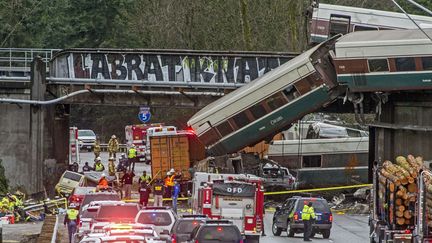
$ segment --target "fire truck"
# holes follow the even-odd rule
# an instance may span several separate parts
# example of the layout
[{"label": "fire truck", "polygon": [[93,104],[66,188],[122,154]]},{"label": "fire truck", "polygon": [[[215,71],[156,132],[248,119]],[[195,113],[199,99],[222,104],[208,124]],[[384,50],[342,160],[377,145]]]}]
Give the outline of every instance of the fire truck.
[{"label": "fire truck", "polygon": [[140,162],[147,162],[146,159],[146,152],[147,132],[148,128],[164,126],[163,125],[162,123],[155,123],[153,124],[145,124],[129,125],[125,127],[125,135],[127,146],[129,149],[132,145],[135,145],[137,152],[137,158],[138,158]]},{"label": "fire truck", "polygon": [[223,176],[216,174],[215,175],[225,179],[219,179],[209,180],[215,176],[208,174],[209,181],[195,181],[194,188],[197,188],[197,194],[192,197],[197,199],[198,203],[193,203],[193,212],[196,214],[203,214],[212,219],[225,219],[230,220],[238,227],[240,231],[245,237],[247,242],[259,242],[263,227],[264,195],[264,190],[261,179],[257,177],[252,177],[248,178],[244,176],[235,175]]}]

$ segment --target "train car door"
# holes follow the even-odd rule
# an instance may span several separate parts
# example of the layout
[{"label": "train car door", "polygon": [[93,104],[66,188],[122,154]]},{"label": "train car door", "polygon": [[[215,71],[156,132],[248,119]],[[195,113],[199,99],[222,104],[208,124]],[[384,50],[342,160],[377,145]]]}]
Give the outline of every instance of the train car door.
[{"label": "train car door", "polygon": [[339,34],[346,34],[350,32],[351,17],[350,16],[334,14],[331,14],[330,16],[329,31],[328,37],[330,38]]}]

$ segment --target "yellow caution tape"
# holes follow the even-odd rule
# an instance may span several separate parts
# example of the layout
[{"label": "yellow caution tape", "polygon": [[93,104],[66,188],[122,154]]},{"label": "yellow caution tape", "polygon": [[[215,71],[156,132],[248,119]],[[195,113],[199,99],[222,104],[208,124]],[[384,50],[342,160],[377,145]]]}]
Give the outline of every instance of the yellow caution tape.
[{"label": "yellow caution tape", "polygon": [[[360,185],[340,186],[336,187],[316,188],[311,189],[293,190],[282,191],[274,192],[265,192],[264,195],[275,195],[288,194],[306,192],[327,191],[333,190],[350,189],[355,188],[370,187],[373,185],[371,184],[358,184]],[[139,199],[124,199],[121,201],[128,202],[139,202]],[[177,199],[178,201],[187,200],[191,197],[182,197]],[[172,198],[163,198],[163,201],[172,201]],[[150,197],[149,202],[153,202],[155,200],[151,198]]]},{"label": "yellow caution tape", "polygon": [[342,186],[335,187],[317,188],[311,189],[295,190],[291,190],[275,192],[265,192],[264,195],[273,195],[288,194],[306,192],[327,191],[334,190],[346,189],[355,188],[366,187],[370,187],[373,185],[371,184],[358,184],[360,185]]}]

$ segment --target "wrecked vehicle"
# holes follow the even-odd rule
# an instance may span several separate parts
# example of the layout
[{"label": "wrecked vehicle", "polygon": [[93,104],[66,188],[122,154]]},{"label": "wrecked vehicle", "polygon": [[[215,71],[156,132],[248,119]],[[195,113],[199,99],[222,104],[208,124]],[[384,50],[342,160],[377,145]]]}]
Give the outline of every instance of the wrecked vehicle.
[{"label": "wrecked vehicle", "polygon": [[284,189],[291,189],[296,188],[297,183],[296,182],[296,178],[289,172],[288,168],[280,166],[279,164],[271,160],[267,160],[266,162],[260,164],[260,170],[258,176],[264,179],[264,185],[266,188],[275,187],[281,187]]}]

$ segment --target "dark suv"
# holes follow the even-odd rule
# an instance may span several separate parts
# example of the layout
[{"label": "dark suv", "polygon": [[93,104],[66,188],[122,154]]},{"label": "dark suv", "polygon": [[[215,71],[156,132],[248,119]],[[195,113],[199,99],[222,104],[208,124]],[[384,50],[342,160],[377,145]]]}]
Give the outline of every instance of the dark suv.
[{"label": "dark suv", "polygon": [[194,229],[191,234],[191,242],[198,243],[213,243],[216,241],[220,243],[243,243],[243,238],[238,228],[231,221],[225,220],[206,220],[204,223]]},{"label": "dark suv", "polygon": [[189,241],[191,236],[192,231],[196,228],[200,226],[200,224],[204,223],[206,219],[208,219],[206,215],[182,215],[175,223],[172,229],[171,236],[172,238],[172,242],[180,243]]},{"label": "dark suv", "polygon": [[333,217],[329,207],[326,200],[322,198],[292,197],[286,200],[282,206],[276,207],[276,211],[273,218],[272,231],[275,236],[279,236],[282,231],[286,231],[289,237],[293,237],[295,233],[303,233],[304,226],[301,217],[302,210],[305,204],[312,202],[313,207],[315,211],[316,219],[311,227],[313,228],[311,238],[317,233],[322,234],[324,239],[330,238],[330,232],[332,225]]}]

